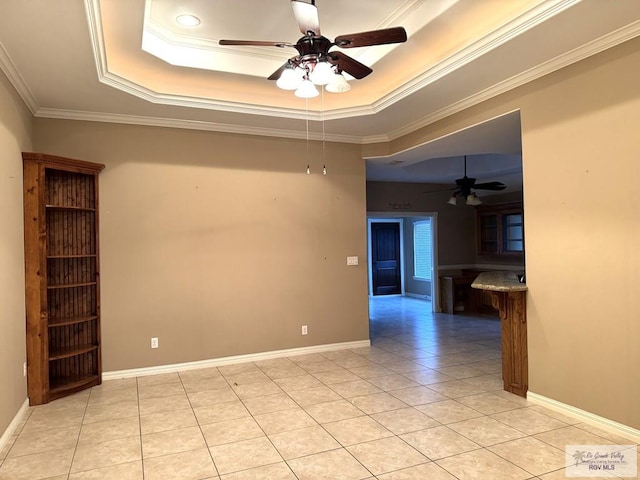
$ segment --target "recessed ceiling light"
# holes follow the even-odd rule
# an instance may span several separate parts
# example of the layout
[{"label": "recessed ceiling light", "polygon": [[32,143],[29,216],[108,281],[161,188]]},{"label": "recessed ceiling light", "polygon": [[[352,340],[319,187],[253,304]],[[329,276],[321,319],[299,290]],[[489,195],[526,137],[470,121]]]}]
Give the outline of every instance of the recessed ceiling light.
[{"label": "recessed ceiling light", "polygon": [[194,27],[200,24],[201,23],[199,18],[193,15],[189,14],[182,14],[176,17],[176,19],[177,23],[183,26],[188,27]]}]

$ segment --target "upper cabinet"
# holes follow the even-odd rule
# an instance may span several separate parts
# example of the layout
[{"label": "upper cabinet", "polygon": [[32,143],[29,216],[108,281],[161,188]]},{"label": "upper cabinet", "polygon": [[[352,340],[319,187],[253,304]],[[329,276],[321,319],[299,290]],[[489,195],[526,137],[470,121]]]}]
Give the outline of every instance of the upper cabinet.
[{"label": "upper cabinet", "polygon": [[521,203],[508,203],[510,204],[489,205],[477,207],[477,221],[478,255],[491,255],[524,256],[524,215]]}]

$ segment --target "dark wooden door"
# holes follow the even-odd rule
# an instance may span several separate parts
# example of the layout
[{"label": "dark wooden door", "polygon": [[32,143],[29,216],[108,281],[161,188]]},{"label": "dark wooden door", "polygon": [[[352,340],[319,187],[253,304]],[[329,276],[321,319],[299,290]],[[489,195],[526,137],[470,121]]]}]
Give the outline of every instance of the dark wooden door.
[{"label": "dark wooden door", "polygon": [[399,223],[376,222],[371,224],[372,275],[372,287],[374,295],[378,295],[401,294],[400,260],[400,238]]}]

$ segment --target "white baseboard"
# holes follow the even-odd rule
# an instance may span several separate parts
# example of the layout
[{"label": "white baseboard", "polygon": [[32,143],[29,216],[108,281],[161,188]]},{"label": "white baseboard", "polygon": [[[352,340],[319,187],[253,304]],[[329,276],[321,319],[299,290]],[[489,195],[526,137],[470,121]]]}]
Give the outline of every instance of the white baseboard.
[{"label": "white baseboard", "polygon": [[527,399],[533,403],[543,406],[555,411],[571,416],[615,434],[628,438],[633,439],[635,443],[640,444],[640,430],[631,427],[594,414],[578,408],[532,392],[528,390],[527,395]]},{"label": "white baseboard", "polygon": [[417,298],[423,300],[431,301],[431,296],[426,294],[420,294],[408,292],[406,292],[405,291],[404,296],[415,298]]},{"label": "white baseboard", "polygon": [[103,372],[102,380],[109,380],[145,376],[165,373],[169,373],[241,363],[260,361],[290,356],[301,355],[347,349],[363,348],[371,345],[370,340],[361,340],[363,341],[346,342],[297,348],[233,356],[190,362],[141,368]]},{"label": "white baseboard", "polygon": [[0,437],[0,451],[1,453],[5,446],[9,441],[9,440],[14,434],[18,426],[22,420],[29,406],[29,401],[27,397],[22,405],[11,422]]}]

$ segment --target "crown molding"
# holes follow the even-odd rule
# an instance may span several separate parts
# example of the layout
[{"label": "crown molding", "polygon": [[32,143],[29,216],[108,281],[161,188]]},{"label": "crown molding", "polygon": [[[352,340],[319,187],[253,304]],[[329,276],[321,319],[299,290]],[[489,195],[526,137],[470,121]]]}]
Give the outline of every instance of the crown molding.
[{"label": "crown molding", "polygon": [[34,96],[13,62],[3,45],[0,42],[0,68],[4,73],[21,98],[33,115],[37,112],[38,108],[37,102]]},{"label": "crown molding", "polygon": [[421,0],[409,0],[395,10],[387,17],[374,27],[377,29],[380,28],[388,28],[401,23],[406,19],[410,19],[413,14],[422,7]]},{"label": "crown molding", "polygon": [[448,57],[436,65],[406,83],[391,93],[383,97],[372,105],[378,111],[388,107],[443,78],[515,38],[536,26],[543,23],[550,18],[580,2],[582,0],[556,0],[555,2],[536,6],[524,14],[497,29],[463,49]]},{"label": "crown molding", "polygon": [[[158,94],[108,72],[103,39],[101,34],[102,22],[100,15],[99,0],[85,0],[85,10],[96,67],[100,81],[146,101],[188,108],[199,108],[265,116],[280,116],[295,119],[320,121],[342,119],[362,115],[374,115],[419,89],[449,73],[490,50],[577,3],[580,0],[559,0],[539,6],[454,56],[371,105],[322,112],[312,111],[307,112],[296,109],[249,106],[245,104]],[[387,133],[362,137],[327,133],[323,139],[334,142],[362,144],[385,143],[408,134],[451,115],[520,86],[640,35],[639,20],[566,53],[429,114],[413,122]],[[0,44],[0,67],[34,116],[39,117],[156,126],[286,138],[307,139],[306,132],[271,128],[255,127],[212,122],[102,113],[41,108],[34,96],[2,44]],[[317,133],[308,133],[311,140],[322,140],[322,136]],[[416,5],[409,3],[407,7],[407,13]]]},{"label": "crown molding", "polygon": [[99,78],[108,69],[106,61],[104,42],[102,34],[103,29],[102,24],[102,19],[100,13],[99,0],[85,0],[85,12],[87,19],[87,25],[89,29],[89,36],[97,73]]},{"label": "crown molding", "polygon": [[[640,22],[635,22],[629,25],[582,46],[547,62],[437,111],[401,128],[385,134],[362,137],[326,133],[324,140],[331,142],[365,144],[385,143],[411,133],[430,124],[520,86],[640,35]],[[300,131],[245,126],[201,121],[114,114],[106,113],[38,108],[35,100],[4,50],[0,47],[0,64],[19,94],[36,117],[141,125],[242,134],[300,139],[307,139],[306,132]],[[309,139],[317,141],[322,140],[322,134],[310,132]],[[325,120],[344,117],[340,115],[336,116],[330,113],[325,113]],[[309,111],[309,116],[318,121],[320,115]],[[291,117],[305,119],[307,115],[299,114]],[[178,106],[194,106],[184,103],[179,103]],[[140,97],[151,101],[151,98]]]},{"label": "crown molding", "polygon": [[40,108],[34,116],[42,118],[97,122],[134,125],[184,129],[190,130],[211,131],[225,133],[249,135],[284,138],[319,141],[325,141],[341,143],[361,144],[361,137],[327,133],[310,132],[307,136],[306,131],[302,131],[242,126],[231,124],[180,119],[104,113],[98,112],[78,111]]},{"label": "crown molding", "polygon": [[[637,21],[554,58],[537,66],[512,77],[457,102],[451,104],[446,107],[431,113],[414,122],[388,133],[389,140],[394,140],[440,120],[502,94],[549,74],[634,38],[640,35],[640,21]],[[379,143],[378,136],[372,136],[361,139],[363,144]]]},{"label": "crown molding", "polygon": [[[324,139],[331,142],[365,144],[385,143],[411,133],[426,126],[551,73],[636,37],[640,34],[640,20],[597,39],[484,90],[423,117],[419,120],[389,133],[362,137],[333,134],[326,134]],[[49,109],[38,109],[32,99],[31,112],[38,117],[154,126],[242,134],[300,139],[307,139],[306,132],[245,126],[200,121],[98,113]],[[308,112],[308,116],[303,112],[292,111],[291,118],[320,120],[321,113]],[[325,112],[325,121],[345,117],[342,115],[335,115],[331,112]],[[322,140],[322,135],[314,132],[309,132],[309,140]],[[176,106],[192,107],[196,105],[177,99]],[[131,93],[152,102],[154,97],[142,97],[138,89],[133,88]],[[4,50],[0,48],[0,62],[7,63],[2,54]],[[9,78],[13,82],[18,72],[14,69],[15,74]],[[265,115],[264,111],[256,112]],[[368,114],[376,113],[369,110]],[[22,97],[22,92],[17,88]]]}]

